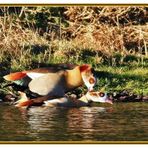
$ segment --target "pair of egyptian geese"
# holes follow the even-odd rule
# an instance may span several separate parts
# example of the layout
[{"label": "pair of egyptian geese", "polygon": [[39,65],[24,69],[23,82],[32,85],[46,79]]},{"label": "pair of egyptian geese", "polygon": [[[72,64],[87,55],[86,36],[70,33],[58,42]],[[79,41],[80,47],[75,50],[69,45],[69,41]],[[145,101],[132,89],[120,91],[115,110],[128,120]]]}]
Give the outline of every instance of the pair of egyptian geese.
[{"label": "pair of egyptian geese", "polygon": [[[72,65],[68,64],[63,66],[55,65],[54,67],[42,68],[35,69],[31,70],[12,73],[9,74],[5,76],[4,77],[5,80],[11,81],[16,84],[22,86],[28,87],[30,91],[38,96],[37,98],[29,99],[26,95],[26,94],[22,92],[20,93],[21,97],[21,99],[20,100],[16,102],[18,107],[29,106],[35,105],[43,103],[46,106],[86,106],[90,104],[90,102],[106,102],[112,104],[112,101],[108,98],[106,94],[101,92],[97,92],[93,91],[93,87],[94,87],[96,83],[96,79],[94,76],[91,66],[86,64],[84,65]],[[87,86],[88,92],[83,96],[79,99],[72,99],[68,98],[65,94],[68,92],[73,90],[83,85],[83,84]]]}]

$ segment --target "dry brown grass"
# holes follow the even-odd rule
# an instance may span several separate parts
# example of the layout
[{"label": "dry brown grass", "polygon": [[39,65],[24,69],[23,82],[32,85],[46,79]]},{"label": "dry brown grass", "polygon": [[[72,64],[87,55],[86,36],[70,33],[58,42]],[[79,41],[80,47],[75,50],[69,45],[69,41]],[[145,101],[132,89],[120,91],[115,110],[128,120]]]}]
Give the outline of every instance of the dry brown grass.
[{"label": "dry brown grass", "polygon": [[[27,28],[23,28],[17,20],[12,20],[11,16],[7,16],[6,18],[1,17],[0,20],[1,31],[0,36],[0,62],[6,61],[11,62],[11,64],[12,68],[17,69],[21,68],[24,66],[30,65],[32,63],[32,59],[34,55],[31,51],[36,46],[42,47],[45,46],[50,50],[49,43],[44,37],[39,36],[39,35],[37,31],[32,31],[32,30]],[[38,61],[40,58],[41,57],[37,57]]]},{"label": "dry brown grass", "polygon": [[80,42],[80,46],[82,44],[84,49],[85,48],[92,48],[95,50],[99,50],[105,54],[110,55],[110,56],[115,53],[119,52],[123,55],[128,54],[136,54],[134,53],[142,54],[147,56],[148,54],[147,48],[148,42],[148,28],[147,19],[148,19],[147,15],[147,11],[146,7],[135,7],[131,6],[127,7],[111,7],[105,6],[107,7],[67,7],[67,11],[64,13],[66,14],[68,18],[69,26],[66,31],[69,32],[74,39]]},{"label": "dry brown grass", "polygon": [[[60,16],[55,16],[51,17],[52,13],[47,14],[49,11],[47,6],[44,10],[42,7],[31,8],[27,7],[19,8],[19,12],[16,14],[11,14],[8,7],[1,10],[5,10],[3,14],[0,17],[0,56],[0,62],[6,61],[6,57],[10,60],[12,68],[17,69],[31,65],[35,61],[40,63],[43,62],[47,63],[54,62],[80,62],[82,52],[85,53],[85,50],[92,52],[95,52],[95,60],[96,64],[101,62],[104,56],[107,57],[111,57],[115,54],[119,54],[124,57],[128,55],[133,55],[141,57],[148,57],[148,52],[147,48],[148,44],[148,25],[147,21],[148,19],[147,15],[148,8],[143,6],[144,7],[131,6],[123,7],[109,6],[99,7],[79,6],[73,7],[69,7],[64,7],[62,11]],[[38,20],[29,21],[27,17],[30,15],[34,17],[38,13],[47,16],[47,29],[39,28],[35,27],[35,22],[38,21],[42,24],[42,19]],[[51,19],[60,20],[59,23],[51,23],[50,21]],[[65,21],[68,25],[64,25]],[[20,18],[24,16],[24,19]],[[24,22],[26,23],[24,26]]]}]

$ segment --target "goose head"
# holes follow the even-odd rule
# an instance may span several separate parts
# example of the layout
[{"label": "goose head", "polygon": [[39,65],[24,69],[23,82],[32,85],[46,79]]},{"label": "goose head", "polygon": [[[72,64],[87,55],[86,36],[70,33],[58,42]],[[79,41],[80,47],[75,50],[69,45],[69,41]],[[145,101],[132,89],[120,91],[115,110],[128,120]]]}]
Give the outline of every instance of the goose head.
[{"label": "goose head", "polygon": [[88,92],[87,92],[86,96],[88,100],[93,101],[91,102],[95,102],[106,103],[113,104],[112,99],[107,96],[107,93],[101,92],[90,91]]},{"label": "goose head", "polygon": [[92,67],[91,69],[91,66],[86,64],[87,65],[84,65],[80,66],[80,70],[82,78],[84,83],[88,89],[88,91],[92,91],[94,86],[95,86],[95,85],[97,81],[96,77],[94,76],[93,71],[94,71]]}]

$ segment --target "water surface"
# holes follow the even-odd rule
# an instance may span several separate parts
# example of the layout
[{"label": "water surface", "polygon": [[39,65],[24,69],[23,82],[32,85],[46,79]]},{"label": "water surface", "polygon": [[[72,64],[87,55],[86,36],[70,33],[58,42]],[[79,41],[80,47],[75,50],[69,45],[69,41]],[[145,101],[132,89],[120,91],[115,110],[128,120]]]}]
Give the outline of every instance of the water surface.
[{"label": "water surface", "polygon": [[32,107],[27,110],[25,109],[20,109],[10,105],[0,104],[0,141],[89,141],[148,141],[148,117],[147,119],[148,112],[148,103],[116,103],[112,106],[102,106],[92,107],[70,108],[46,107]]}]

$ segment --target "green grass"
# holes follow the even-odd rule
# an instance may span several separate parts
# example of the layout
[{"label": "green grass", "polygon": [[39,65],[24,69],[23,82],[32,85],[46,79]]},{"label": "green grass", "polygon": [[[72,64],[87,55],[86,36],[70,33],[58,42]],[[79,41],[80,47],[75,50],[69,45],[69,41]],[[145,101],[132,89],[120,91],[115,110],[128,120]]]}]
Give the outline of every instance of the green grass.
[{"label": "green grass", "polygon": [[[95,90],[103,90],[111,93],[116,92],[118,92],[117,93],[121,91],[126,90],[130,91],[132,93],[139,94],[139,95],[143,94],[144,95],[148,95],[148,69],[147,67],[127,66],[113,66],[105,65],[101,64],[91,63],[95,69],[95,74],[98,80],[96,85]],[[18,71],[26,69],[30,69],[39,67],[39,63],[35,64],[31,63],[33,64],[25,66],[23,64],[19,66],[18,65],[20,64],[16,63],[11,69],[10,71]],[[44,63],[46,67],[47,66],[52,63],[53,63],[68,62],[63,60],[65,60],[66,59],[58,58],[60,59],[55,58],[51,58],[48,62]],[[1,88],[0,92],[2,92],[2,90],[5,94],[8,90],[7,89],[3,89],[3,86],[8,83],[1,78]],[[86,87],[82,88],[84,89],[79,89],[82,91],[86,91]],[[84,63],[84,61],[79,61],[80,64]],[[74,61],[74,63],[77,63],[77,61]],[[3,67],[5,70],[6,68],[5,66],[5,68]],[[2,77],[2,72],[1,75]]]},{"label": "green grass", "polygon": [[125,67],[121,67],[103,66],[99,66],[96,68],[97,70],[96,74],[99,80],[97,84],[98,89],[101,89],[103,86],[105,90],[109,92],[117,92],[125,90],[128,90],[133,93],[139,94],[148,95],[148,68],[136,67],[131,68]]}]

